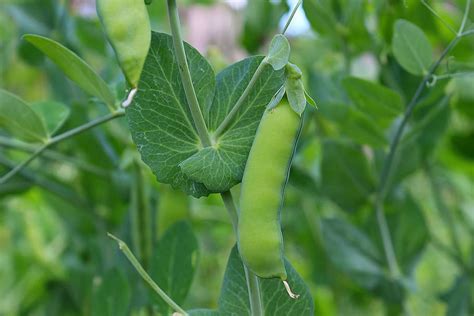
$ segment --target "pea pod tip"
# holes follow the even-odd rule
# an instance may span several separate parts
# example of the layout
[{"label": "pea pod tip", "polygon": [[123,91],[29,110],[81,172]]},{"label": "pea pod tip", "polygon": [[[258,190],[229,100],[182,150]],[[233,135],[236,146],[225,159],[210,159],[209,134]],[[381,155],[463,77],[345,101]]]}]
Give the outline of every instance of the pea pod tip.
[{"label": "pea pod tip", "polygon": [[298,299],[300,295],[298,294],[293,293],[293,292],[290,287],[289,283],[285,280],[282,281],[289,296],[293,299]]},{"label": "pea pod tip", "polygon": [[134,89],[131,89],[127,97],[122,103],[122,107],[126,108],[127,107],[130,105],[133,100],[134,97],[138,90],[137,88],[132,88]]}]

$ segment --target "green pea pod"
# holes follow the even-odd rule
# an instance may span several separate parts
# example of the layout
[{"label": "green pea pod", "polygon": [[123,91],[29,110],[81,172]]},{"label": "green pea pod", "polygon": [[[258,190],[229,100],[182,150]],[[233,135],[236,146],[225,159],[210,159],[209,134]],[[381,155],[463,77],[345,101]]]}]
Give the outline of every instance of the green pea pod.
[{"label": "green pea pod", "polygon": [[240,206],[238,228],[238,239],[239,251],[247,267],[261,278],[269,278],[278,277],[285,281],[287,277],[284,262],[282,234],[280,224],[280,214],[285,186],[288,178],[290,166],[303,120],[290,106],[286,98],[283,98],[279,104],[272,109],[267,109],[262,118],[248,158],[243,177],[240,200]]},{"label": "green pea pod", "polygon": [[136,89],[150,45],[151,37],[151,29],[146,6],[143,0],[97,0],[97,11],[108,39],[114,50],[121,68],[127,81],[133,89]]}]

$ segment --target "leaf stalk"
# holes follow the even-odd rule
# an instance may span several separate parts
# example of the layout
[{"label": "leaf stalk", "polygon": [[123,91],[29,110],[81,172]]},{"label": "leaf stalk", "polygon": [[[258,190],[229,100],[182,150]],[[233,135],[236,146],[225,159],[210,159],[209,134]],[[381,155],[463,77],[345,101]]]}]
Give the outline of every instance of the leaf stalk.
[{"label": "leaf stalk", "polygon": [[5,183],[9,180],[45,151],[49,147],[62,141],[84,132],[97,126],[114,119],[125,115],[125,112],[122,110],[116,110],[116,111],[96,119],[51,138],[48,140],[34,151],[33,154],[24,161],[17,165],[6,174],[0,178],[0,185]]},{"label": "leaf stalk", "polygon": [[109,233],[106,234],[118,243],[119,248],[125,255],[129,261],[140,275],[152,288],[165,302],[177,312],[185,316],[190,315],[168,296],[153,280],[144,269],[136,258],[130,250],[126,243],[121,240],[115,236]]}]

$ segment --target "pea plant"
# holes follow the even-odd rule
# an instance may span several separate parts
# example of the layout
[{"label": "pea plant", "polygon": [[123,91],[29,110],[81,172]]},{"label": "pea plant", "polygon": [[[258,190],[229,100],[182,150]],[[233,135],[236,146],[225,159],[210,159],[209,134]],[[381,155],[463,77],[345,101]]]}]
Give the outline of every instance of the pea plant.
[{"label": "pea plant", "polygon": [[[367,306],[373,303],[361,293],[382,303],[386,315],[439,313],[417,301],[417,266],[428,246],[438,250],[454,265],[457,278],[445,294],[434,293],[428,302],[445,301],[447,315],[471,315],[474,311],[474,221],[457,203],[444,199],[447,186],[439,180],[440,160],[448,165],[457,158],[451,153],[438,154],[441,140],[448,133],[451,114],[468,129],[472,118],[472,60],[474,27],[470,21],[471,1],[452,1],[457,11],[450,16],[424,0],[414,4],[392,1],[298,0],[291,8],[266,1],[249,2],[242,41],[250,52],[264,47],[266,54],[247,57],[215,73],[210,60],[183,39],[177,1],[111,0],[95,1],[101,29],[125,80],[107,83],[79,54],[54,39],[36,34],[24,34],[21,41],[42,54],[96,104],[103,115],[71,128],[70,107],[58,102],[28,102],[9,91],[0,88],[0,146],[28,153],[26,157],[0,151],[0,194],[8,194],[34,184],[73,204],[88,205],[75,192],[28,171],[37,158],[68,162],[87,175],[106,176],[106,180],[79,185],[87,197],[103,200],[115,213],[130,213],[120,229],[92,215],[89,219],[104,238],[98,248],[115,255],[100,279],[89,278],[93,290],[84,291],[80,315],[353,315],[342,307],[344,300],[359,299]],[[181,206],[190,196],[194,202],[207,198],[226,208],[233,233],[217,302],[212,309],[186,304],[198,262],[198,241],[193,228],[201,223],[182,221]],[[97,164],[66,156],[52,149],[84,136],[99,126],[124,117],[127,124],[115,125],[112,146],[101,133],[97,142],[80,144],[90,161],[113,157],[116,148],[121,148],[122,157],[113,176]],[[311,38],[311,50],[299,42],[295,46],[287,32],[301,8],[318,38]],[[414,12],[426,14],[424,23],[438,26],[450,40],[437,52],[430,42],[440,34],[428,34],[413,22]],[[155,5],[165,10],[170,34],[153,31],[149,15]],[[426,181],[441,221],[428,224],[422,207]],[[365,69],[357,69],[356,57],[369,58],[378,68],[372,79]],[[61,281],[66,273],[38,253],[41,263]],[[352,298],[323,295],[328,287],[335,293],[350,292]],[[138,275],[145,281],[130,287],[130,275]],[[35,240],[37,227],[27,225],[26,234]],[[466,62],[460,62],[452,55],[464,49]],[[280,32],[275,31],[283,13],[289,11]],[[438,237],[433,226],[439,224],[447,236]],[[472,181],[472,160],[463,167]],[[128,194],[125,212],[121,192]],[[155,198],[166,211],[156,211]],[[472,142],[471,135],[455,141]],[[114,240],[122,253],[115,254]],[[153,194],[160,182],[160,196]],[[297,258],[309,264],[306,270]],[[98,156],[95,147],[105,148]]]}]

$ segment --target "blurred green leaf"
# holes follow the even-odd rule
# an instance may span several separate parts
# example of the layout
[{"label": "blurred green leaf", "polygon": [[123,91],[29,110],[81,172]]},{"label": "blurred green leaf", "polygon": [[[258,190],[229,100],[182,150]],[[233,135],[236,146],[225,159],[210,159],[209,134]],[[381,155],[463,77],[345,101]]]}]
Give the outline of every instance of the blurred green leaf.
[{"label": "blurred green leaf", "polygon": [[[154,250],[151,264],[150,275],[154,281],[158,284],[165,293],[169,296],[179,305],[183,303],[189,291],[197,265],[198,255],[198,243],[191,226],[185,222],[178,222],[169,228],[159,242]],[[151,296],[156,304],[158,312],[163,315],[169,315],[174,312],[169,305],[159,297],[151,292]]]},{"label": "blurred green leaf", "polygon": [[93,291],[91,315],[94,316],[125,316],[129,315],[128,309],[129,307],[131,294],[128,281],[125,275],[122,271],[115,268],[108,271],[100,281],[100,283]]},{"label": "blurred green leaf", "polygon": [[35,112],[42,118],[47,130],[49,135],[53,135],[65,122],[69,116],[70,112],[69,108],[65,105],[61,103],[53,101],[41,101],[32,103],[32,107]]},{"label": "blurred green leaf", "polygon": [[[33,183],[27,179],[25,179],[19,175],[14,177],[6,183],[5,183],[0,186],[0,198],[3,198],[4,196],[12,194],[12,195],[22,193],[24,192],[33,186]],[[4,174],[9,171],[11,166],[4,162],[6,162],[4,157],[0,156],[0,174]]]},{"label": "blurred green leaf", "polygon": [[474,128],[466,131],[462,131],[454,133],[450,136],[450,143],[456,153],[457,153],[465,159],[469,161],[474,161],[474,146],[471,145],[474,143]]},{"label": "blurred green leaf", "polygon": [[403,137],[402,142],[410,142],[412,138],[418,143],[420,152],[424,157],[428,157],[437,147],[437,145],[441,143],[442,137],[447,131],[451,114],[449,103],[450,99],[449,96],[445,96],[442,90],[435,98],[429,97],[425,100],[419,103],[414,111],[412,128]]},{"label": "blurred green leaf", "polygon": [[360,144],[365,144],[375,148],[384,147],[388,144],[385,136],[383,132],[373,119],[372,119],[360,111],[351,107],[348,107],[346,116],[343,120],[339,121],[341,128],[344,134],[356,142]]},{"label": "blurred green leaf", "polygon": [[334,265],[338,268],[350,274],[356,280],[366,288],[373,288],[380,280],[384,275],[382,254],[369,238],[361,231],[352,225],[339,219],[323,219],[321,222],[321,230],[323,241],[327,254]]},{"label": "blurred green leaf", "polygon": [[306,15],[312,27],[315,31],[333,41],[337,41],[337,45],[345,45],[359,49],[363,49],[369,39],[369,35],[366,28],[366,2],[362,0],[304,0],[303,5]]},{"label": "blurred green leaf", "polygon": [[253,52],[257,51],[265,42],[268,35],[273,33],[274,29],[278,28],[278,23],[281,17],[288,9],[286,1],[280,1],[276,2],[272,1],[249,1],[245,10],[243,30],[241,34],[241,40],[242,44],[248,51]]},{"label": "blurred green leaf", "polygon": [[370,170],[367,159],[359,146],[350,143],[330,140],[325,140],[323,144],[323,156],[321,164],[322,190],[331,200],[343,209],[347,211],[354,211],[367,202],[369,196],[374,190],[374,180]]},{"label": "blurred green leaf", "polygon": [[402,112],[403,108],[402,100],[399,94],[381,85],[361,79],[353,77],[348,77],[343,80],[343,85],[350,98],[362,112],[369,116],[376,124],[384,128],[388,127],[391,122]]},{"label": "blurred green leaf", "polygon": [[471,315],[470,311],[472,311],[470,302],[472,293],[474,290],[472,283],[468,276],[458,276],[453,285],[449,291],[443,295],[443,299],[447,302],[447,307],[446,316],[467,316]]},{"label": "blurred green leaf", "polygon": [[387,219],[393,242],[398,262],[406,276],[411,276],[415,269],[416,263],[418,262],[429,239],[429,232],[422,211],[416,201],[409,194],[403,195],[405,196],[392,198],[387,204],[385,208],[387,215]]},{"label": "blurred green leaf", "polygon": [[113,106],[115,102],[115,98],[108,86],[103,80],[86,62],[73,52],[64,46],[55,41],[48,38],[31,34],[27,34],[23,38],[35,46],[51,59],[64,73],[68,77],[86,92],[100,99],[108,105]]},{"label": "blurred green leaf", "polygon": [[40,117],[37,114],[31,107],[17,96],[7,91],[0,89],[0,128],[3,128],[16,137],[27,142],[45,142],[48,138],[48,133],[44,124]]},{"label": "blurred green leaf", "polygon": [[[391,171],[389,175],[388,186],[388,191],[390,191],[397,187],[405,178],[417,171],[422,161],[421,150],[416,138],[410,138],[400,143],[399,147],[394,156]],[[375,150],[375,162],[378,172],[382,169],[383,162],[385,158],[385,153],[380,150]]]},{"label": "blurred green leaf", "polygon": [[[289,297],[281,280],[277,278],[267,279],[260,279],[260,283],[261,295],[263,303],[263,315],[293,315],[297,316],[308,315],[313,315],[314,311],[313,300],[307,286],[288,261],[284,261],[288,275],[288,281],[294,293],[301,295],[298,299],[293,299]],[[229,257],[219,300],[219,313],[223,315],[250,315],[250,306],[244,267],[236,246],[234,246]]]},{"label": "blurred green leaf", "polygon": [[408,21],[404,20],[397,20],[394,27],[394,32],[392,45],[394,56],[403,68],[414,75],[422,75],[428,72],[428,70],[432,62],[433,56],[432,47],[424,33],[419,27]]}]

